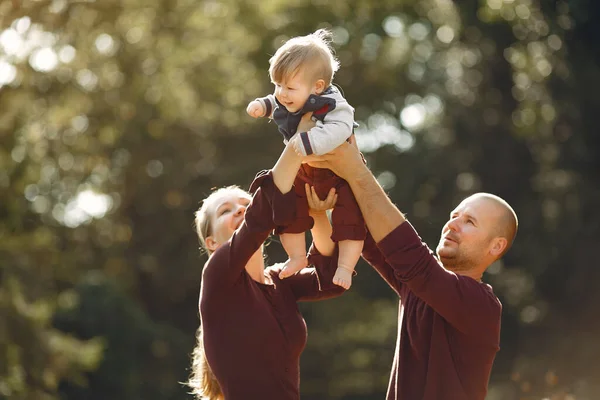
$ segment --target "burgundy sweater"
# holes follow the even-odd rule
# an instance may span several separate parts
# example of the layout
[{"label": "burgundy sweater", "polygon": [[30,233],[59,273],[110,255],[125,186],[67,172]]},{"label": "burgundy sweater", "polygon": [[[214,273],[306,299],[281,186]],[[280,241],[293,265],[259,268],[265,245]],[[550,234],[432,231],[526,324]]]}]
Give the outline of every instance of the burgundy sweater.
[{"label": "burgundy sweater", "polygon": [[404,222],[377,244],[368,234],[362,255],[400,296],[398,337],[387,395],[387,400],[484,400],[493,362],[499,347],[501,310],[502,306],[489,285],[444,269],[432,252],[422,241],[409,222]]},{"label": "burgundy sweater", "polygon": [[[246,212],[245,220],[229,241],[218,248],[207,261],[203,271],[199,305],[205,352],[208,361],[221,387],[226,400],[247,400],[260,399],[299,400],[299,360],[307,339],[307,330],[305,322],[298,309],[297,302],[320,300],[340,295],[345,291],[331,282],[337,266],[337,254],[327,257],[320,255],[316,248],[311,248],[309,262],[316,268],[305,268],[297,274],[284,280],[277,278],[282,265],[267,268],[264,273],[273,284],[262,284],[255,281],[245,272],[245,265],[253,254],[258,250],[275,226],[273,220],[285,221],[294,216],[294,190],[283,196],[275,187],[270,176],[260,178],[262,182]],[[281,206],[284,210],[272,211]],[[291,209],[292,214],[282,215]]]}]

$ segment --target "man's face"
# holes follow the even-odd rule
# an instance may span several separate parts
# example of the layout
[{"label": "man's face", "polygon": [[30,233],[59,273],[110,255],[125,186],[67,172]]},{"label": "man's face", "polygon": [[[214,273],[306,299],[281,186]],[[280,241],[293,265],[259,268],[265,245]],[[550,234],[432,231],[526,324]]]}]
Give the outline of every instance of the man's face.
[{"label": "man's face", "polygon": [[489,200],[483,197],[471,196],[460,203],[458,207],[452,211],[449,221],[444,225],[436,251],[440,260],[446,269],[453,271],[466,271],[476,268],[485,262],[486,266],[490,261],[491,240],[496,236],[496,231],[501,214],[497,206]]}]

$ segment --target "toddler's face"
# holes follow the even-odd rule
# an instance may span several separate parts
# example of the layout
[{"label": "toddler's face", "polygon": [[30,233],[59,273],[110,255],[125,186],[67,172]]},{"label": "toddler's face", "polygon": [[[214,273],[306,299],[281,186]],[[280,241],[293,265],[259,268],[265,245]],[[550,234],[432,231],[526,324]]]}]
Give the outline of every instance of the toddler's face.
[{"label": "toddler's face", "polygon": [[299,70],[298,72],[284,80],[283,82],[274,82],[275,86],[275,96],[281,104],[283,104],[289,112],[294,113],[302,109],[311,94],[319,94],[322,90],[320,82],[312,82],[307,78],[304,70]]}]

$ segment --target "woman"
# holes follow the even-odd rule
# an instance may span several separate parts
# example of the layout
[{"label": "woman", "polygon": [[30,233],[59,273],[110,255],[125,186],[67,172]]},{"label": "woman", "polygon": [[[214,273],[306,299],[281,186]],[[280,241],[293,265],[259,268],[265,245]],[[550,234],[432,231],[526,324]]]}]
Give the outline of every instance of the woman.
[{"label": "woman", "polygon": [[[312,231],[314,244],[309,253],[309,262],[316,268],[305,268],[297,274],[283,280],[278,277],[283,264],[265,268],[263,253],[263,243],[276,226],[288,223],[295,217],[295,195],[292,185],[302,160],[288,145],[271,171],[258,176],[250,187],[257,190],[253,197],[239,188],[231,187],[218,190],[206,199],[196,216],[198,235],[209,256],[203,271],[199,305],[202,331],[198,330],[198,343],[194,352],[193,369],[189,384],[197,396],[212,399],[238,400],[266,399],[291,400],[299,399],[299,357],[306,344],[306,326],[297,306],[298,301],[320,300],[340,295],[345,290],[331,282],[337,266],[337,248],[330,238],[331,226],[324,211],[310,211],[316,223]],[[335,194],[331,191],[325,202],[314,203],[320,201],[307,186],[307,195],[313,207],[330,208],[335,202]]]}]

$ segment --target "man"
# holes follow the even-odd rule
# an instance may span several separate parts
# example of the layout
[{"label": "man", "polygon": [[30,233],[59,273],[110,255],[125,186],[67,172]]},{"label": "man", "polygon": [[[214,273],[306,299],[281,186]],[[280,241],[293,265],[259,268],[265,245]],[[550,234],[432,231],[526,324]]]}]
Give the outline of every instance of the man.
[{"label": "man", "polygon": [[451,212],[449,220],[442,229],[440,242],[437,247],[437,258],[421,240],[412,226],[390,200],[363,161],[355,144],[345,143],[330,154],[314,159],[314,166],[329,168],[348,181],[363,214],[370,234],[365,242],[363,256],[398,294],[400,299],[398,340],[387,395],[387,400],[432,400],[449,399],[482,400],[486,397],[488,381],[495,355],[499,349],[501,305],[490,286],[481,281],[483,272],[509,249],[517,232],[518,222],[513,209],[500,197],[480,192],[465,199]]}]

